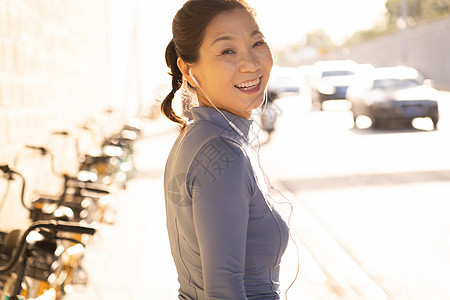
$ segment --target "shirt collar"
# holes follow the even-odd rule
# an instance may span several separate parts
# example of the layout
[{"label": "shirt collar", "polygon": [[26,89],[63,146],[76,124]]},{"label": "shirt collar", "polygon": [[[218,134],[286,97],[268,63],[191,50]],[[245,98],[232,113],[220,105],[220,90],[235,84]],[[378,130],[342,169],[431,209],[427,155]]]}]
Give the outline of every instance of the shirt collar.
[{"label": "shirt collar", "polygon": [[191,110],[193,117],[194,123],[200,121],[206,121],[211,122],[229,131],[234,132],[233,128],[229,125],[227,120],[222,116],[221,111],[225,116],[225,117],[241,130],[247,139],[249,138],[249,131],[253,121],[238,116],[223,110],[218,111],[214,108],[204,106],[192,107]]}]

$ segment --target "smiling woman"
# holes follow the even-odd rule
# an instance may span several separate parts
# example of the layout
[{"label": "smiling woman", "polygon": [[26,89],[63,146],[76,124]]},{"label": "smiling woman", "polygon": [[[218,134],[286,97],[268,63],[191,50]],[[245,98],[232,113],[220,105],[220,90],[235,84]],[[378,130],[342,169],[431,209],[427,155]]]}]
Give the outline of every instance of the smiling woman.
[{"label": "smiling woman", "polygon": [[[189,82],[190,86],[197,88],[199,106],[217,107],[241,117],[249,118],[253,109],[260,106],[264,98],[264,93],[273,63],[272,53],[254,18],[254,14],[247,10],[234,8],[220,13],[210,21],[203,34],[194,34],[202,25],[200,20],[196,20],[190,24],[194,28],[183,34],[177,41],[173,40],[174,48],[170,43],[166,53],[166,60],[172,71],[173,79],[173,89],[163,103],[162,108],[164,113],[172,120],[184,126],[183,119],[175,115],[170,106],[176,90],[182,86],[183,78]],[[176,46],[177,42],[184,45]],[[174,28],[175,33],[180,29]],[[219,6],[213,10],[220,10]],[[203,11],[208,9],[202,6]],[[196,36],[202,37],[200,41]],[[196,80],[191,79],[193,75]]]},{"label": "smiling woman", "polygon": [[[211,99],[217,107],[244,118],[250,118],[252,110],[260,106],[263,100],[265,87],[268,81],[273,62],[270,50],[252,15],[244,10],[239,9],[223,13],[216,17],[209,25],[206,31],[202,47],[200,47],[200,58],[198,62],[192,65],[186,64],[179,58],[179,66],[185,76],[191,67],[199,83],[191,82],[192,86],[201,86],[198,103],[202,106],[212,106]],[[206,95],[210,96],[208,100]]]},{"label": "smiling woman", "polygon": [[[180,124],[182,129],[168,157],[164,175],[167,226],[172,254],[178,274],[180,286],[178,299],[280,299],[279,271],[281,258],[287,245],[289,234],[287,226],[275,208],[271,199],[259,165],[248,139],[251,123],[251,112],[262,105],[273,62],[272,54],[254,17],[254,12],[244,0],[188,0],[173,19],[173,38],[166,49],[166,61],[171,70],[173,88],[162,104],[163,113],[172,120]],[[199,105],[188,110],[194,119],[189,123],[171,109],[174,96],[179,90],[185,95],[195,95]]]}]

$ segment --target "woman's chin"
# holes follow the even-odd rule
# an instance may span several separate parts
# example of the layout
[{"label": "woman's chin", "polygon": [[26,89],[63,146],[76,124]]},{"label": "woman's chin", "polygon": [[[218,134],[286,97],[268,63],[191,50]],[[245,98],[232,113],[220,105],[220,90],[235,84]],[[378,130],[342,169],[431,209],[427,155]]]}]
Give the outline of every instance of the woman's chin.
[{"label": "woman's chin", "polygon": [[258,109],[264,102],[264,94],[261,95],[256,98],[251,102],[249,104],[249,108],[251,108],[251,110]]}]

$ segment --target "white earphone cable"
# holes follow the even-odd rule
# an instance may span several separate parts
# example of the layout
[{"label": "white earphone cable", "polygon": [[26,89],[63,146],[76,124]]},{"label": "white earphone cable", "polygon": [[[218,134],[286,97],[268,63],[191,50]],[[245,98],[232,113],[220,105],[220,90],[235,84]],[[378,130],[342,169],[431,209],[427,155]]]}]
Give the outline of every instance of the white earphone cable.
[{"label": "white earphone cable", "polygon": [[[272,201],[278,204],[288,204],[290,207],[290,211],[287,223],[290,238],[293,242],[295,246],[296,250],[297,258],[297,270],[294,278],[292,282],[288,287],[285,292],[285,298],[288,299],[287,294],[289,290],[294,284],[298,277],[300,270],[299,254],[299,250],[298,245],[293,236],[291,230],[291,220],[293,213],[293,205],[291,201],[278,189],[273,186],[269,178],[262,167],[261,164],[259,152],[260,152],[261,146],[259,138],[259,133],[261,129],[260,125],[256,135],[258,143],[258,149],[256,149],[249,140],[242,132],[233,122],[229,120],[221,110],[216,107],[209,97],[205,92],[189,69],[189,74],[200,90],[202,91],[206,98],[213,107],[216,110],[220,113],[234,131],[247,141],[248,144],[253,150],[256,153],[258,164],[263,175],[265,181],[268,185],[269,190],[271,189],[277,192],[279,195],[287,201],[277,201],[272,198],[269,193],[265,196],[269,196]],[[267,106],[267,94],[265,90],[264,97],[263,106],[261,114],[263,114]]]}]

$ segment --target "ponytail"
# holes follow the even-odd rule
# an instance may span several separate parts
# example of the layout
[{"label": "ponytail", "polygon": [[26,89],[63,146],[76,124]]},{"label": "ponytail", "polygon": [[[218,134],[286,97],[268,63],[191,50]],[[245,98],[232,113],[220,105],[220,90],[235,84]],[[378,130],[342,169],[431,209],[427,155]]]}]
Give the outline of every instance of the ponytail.
[{"label": "ponytail", "polygon": [[179,90],[182,84],[182,74],[177,64],[178,56],[173,39],[168,45],[166,49],[165,57],[167,66],[172,70],[168,73],[172,76],[172,89],[170,93],[166,96],[161,105],[161,111],[166,117],[172,121],[180,125],[183,130],[187,123],[185,120],[176,114],[172,107],[172,104],[176,91]]}]

